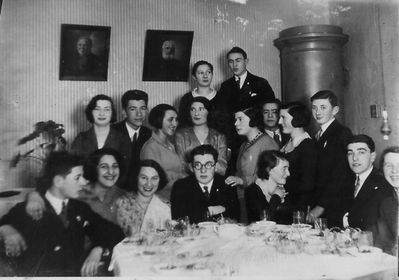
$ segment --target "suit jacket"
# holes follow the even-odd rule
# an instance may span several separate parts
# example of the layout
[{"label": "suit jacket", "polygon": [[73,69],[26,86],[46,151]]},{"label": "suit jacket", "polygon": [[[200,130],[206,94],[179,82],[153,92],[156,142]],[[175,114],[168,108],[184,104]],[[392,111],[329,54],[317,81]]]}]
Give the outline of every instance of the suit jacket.
[{"label": "suit jacket", "polygon": [[281,202],[281,198],[276,194],[272,195],[269,202],[267,200],[260,187],[254,182],[245,189],[245,197],[248,215],[248,222],[250,223],[261,220],[261,215],[263,210],[266,210],[269,215],[269,219],[279,224],[292,224],[292,212],[290,204],[289,197],[286,195],[284,203]]},{"label": "suit jacket", "polygon": [[126,120],[125,120],[112,125],[112,127],[122,135],[123,141],[127,145],[124,149],[124,156],[126,171],[125,175],[118,181],[119,185],[125,189],[130,190],[132,189],[132,183],[134,183],[133,173],[134,169],[137,165],[140,160],[140,152],[145,142],[150,138],[152,134],[152,130],[144,126],[140,127],[140,132],[135,145],[133,146],[132,142],[126,127]]},{"label": "suit jacket", "polygon": [[[371,173],[364,182],[356,198],[350,200],[348,219],[349,225],[354,228],[359,228],[362,230],[371,231],[373,234],[374,245],[384,250],[384,252],[394,254],[393,250],[396,244],[398,216],[398,203],[394,190],[381,174],[374,167]],[[353,179],[351,184],[348,188],[347,197],[353,197],[355,179]]]},{"label": "suit jacket", "polygon": [[80,276],[80,270],[86,256],[84,249],[85,236],[89,237],[94,246],[102,246],[100,247],[111,249],[124,238],[122,230],[116,225],[101,218],[98,214],[94,213],[88,205],[78,200],[70,199],[67,208],[67,214],[69,226],[65,227],[60,218],[44,196],[45,206],[45,210],[43,218],[35,222],[26,212],[25,209],[26,203],[24,202],[18,204],[9,211],[0,221],[0,225],[8,224],[17,229],[22,235],[25,238],[28,248],[22,255],[14,259],[16,266],[15,271],[21,276]]},{"label": "suit jacket", "polygon": [[346,155],[346,144],[347,140],[352,134],[349,128],[342,125],[336,120],[334,120],[318,140],[315,139],[318,152],[318,162],[316,174],[316,182],[315,205],[319,205],[325,209],[324,215],[327,219],[329,223],[329,226],[339,226],[342,217],[338,217],[336,214],[342,212],[338,209],[340,206],[340,194],[343,190],[341,189],[346,186],[351,180],[352,176],[352,172],[349,166]]},{"label": "suit jacket", "polygon": [[224,177],[216,173],[210,193],[210,197],[207,202],[203,192],[194,175],[191,175],[185,178],[176,181],[172,189],[171,200],[172,219],[176,219],[188,216],[191,222],[197,223],[205,220],[205,214],[209,206],[213,206],[220,205],[226,208],[226,210],[223,214],[224,217],[228,217],[237,220],[239,215],[239,207],[235,188],[228,186],[224,183]]}]

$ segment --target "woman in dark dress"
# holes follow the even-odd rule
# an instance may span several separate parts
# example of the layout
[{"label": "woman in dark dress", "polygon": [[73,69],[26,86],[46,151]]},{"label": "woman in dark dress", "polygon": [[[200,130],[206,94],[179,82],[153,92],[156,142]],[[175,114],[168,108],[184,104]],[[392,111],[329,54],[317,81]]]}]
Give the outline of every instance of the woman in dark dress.
[{"label": "woman in dark dress", "polygon": [[308,206],[312,206],[313,193],[315,188],[315,183],[317,159],[317,149],[313,140],[305,130],[305,127],[309,125],[311,117],[311,114],[308,108],[304,105],[298,102],[283,104],[280,114],[279,124],[281,124],[283,129],[283,133],[290,135],[290,138],[286,145],[281,148],[281,150],[286,156],[289,161],[290,167],[289,169],[290,175],[285,186],[286,191],[290,194],[291,200],[293,204],[293,210],[307,210]]},{"label": "woman in dark dress", "polygon": [[258,221],[264,218],[277,222],[279,224],[291,224],[291,211],[287,195],[284,188],[284,185],[289,174],[289,163],[284,154],[278,151],[264,151],[259,156],[257,164],[257,175],[258,179],[247,188],[245,192],[245,196],[248,214],[248,219],[249,223]]}]

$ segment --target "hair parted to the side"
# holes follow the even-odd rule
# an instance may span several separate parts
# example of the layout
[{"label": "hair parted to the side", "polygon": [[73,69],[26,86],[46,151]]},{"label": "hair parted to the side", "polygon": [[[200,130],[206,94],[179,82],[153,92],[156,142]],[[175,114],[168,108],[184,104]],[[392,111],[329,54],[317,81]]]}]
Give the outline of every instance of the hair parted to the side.
[{"label": "hair parted to the side", "polygon": [[211,145],[207,144],[205,145],[201,145],[196,147],[191,151],[190,156],[190,163],[193,163],[195,155],[203,155],[208,154],[212,155],[215,162],[219,161],[218,160],[218,151]]},{"label": "hair parted to the side", "polygon": [[133,90],[129,90],[124,93],[121,99],[122,108],[125,109],[127,109],[128,103],[130,100],[134,100],[138,101],[143,100],[145,103],[147,107],[148,103],[148,94],[141,90],[135,89]]},{"label": "hair parted to the side", "polygon": [[161,129],[162,127],[163,121],[166,111],[171,110],[177,113],[177,110],[172,106],[168,104],[158,104],[150,111],[148,119],[151,126],[152,126],[156,129]]},{"label": "hair parted to the side", "polygon": [[116,113],[114,105],[112,100],[111,97],[108,96],[103,94],[99,94],[99,95],[94,96],[89,102],[86,107],[85,112],[86,117],[89,122],[92,123],[94,122],[93,114],[92,113],[94,109],[95,109],[97,105],[97,101],[101,100],[105,100],[110,102],[112,111],[111,120],[110,122],[113,123],[116,121]]},{"label": "hair parted to the side", "polygon": [[137,165],[134,170],[134,177],[135,179],[132,186],[133,191],[137,192],[138,188],[138,177],[142,168],[145,167],[149,167],[154,169],[158,174],[160,180],[159,181],[157,192],[158,191],[162,189],[167,185],[168,181],[166,173],[159,163],[157,161],[149,159],[144,159],[146,160],[141,160]]},{"label": "hair parted to the side", "polygon": [[354,135],[347,140],[346,146],[348,147],[349,144],[358,143],[364,143],[367,145],[371,152],[374,152],[375,150],[375,144],[372,138],[367,135],[363,134],[357,134],[359,135]]},{"label": "hair parted to the side", "polygon": [[275,167],[276,167],[281,160],[288,161],[288,160],[284,153],[283,153],[279,151],[269,150],[271,151],[265,151],[260,154],[258,158],[257,165],[257,174],[258,178],[263,179],[269,179],[269,172]]}]

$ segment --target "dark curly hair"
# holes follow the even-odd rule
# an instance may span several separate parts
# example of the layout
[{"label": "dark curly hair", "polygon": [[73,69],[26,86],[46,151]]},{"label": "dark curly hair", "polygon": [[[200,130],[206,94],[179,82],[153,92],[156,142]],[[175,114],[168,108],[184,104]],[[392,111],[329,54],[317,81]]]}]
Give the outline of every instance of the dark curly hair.
[{"label": "dark curly hair", "polygon": [[141,160],[136,167],[134,171],[134,176],[135,180],[132,187],[133,187],[133,191],[137,192],[138,188],[138,177],[140,172],[143,167],[150,167],[154,169],[155,169],[158,174],[160,179],[157,191],[161,190],[162,189],[167,185],[168,181],[167,176],[164,170],[159,163],[153,160],[149,159],[144,159],[146,160]]},{"label": "dark curly hair", "polygon": [[94,109],[95,109],[97,105],[97,101],[102,100],[106,100],[110,102],[111,104],[112,115],[111,116],[111,121],[109,122],[114,123],[116,120],[116,112],[113,101],[112,101],[111,97],[108,96],[103,94],[99,94],[99,95],[94,96],[90,101],[86,107],[85,112],[86,117],[89,122],[91,123],[95,122],[94,121],[92,113]]}]

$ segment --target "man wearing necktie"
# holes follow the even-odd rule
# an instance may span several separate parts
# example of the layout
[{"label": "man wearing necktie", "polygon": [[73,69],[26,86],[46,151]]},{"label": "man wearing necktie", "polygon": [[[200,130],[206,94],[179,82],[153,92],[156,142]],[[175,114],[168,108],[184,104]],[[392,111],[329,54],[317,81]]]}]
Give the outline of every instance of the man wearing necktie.
[{"label": "man wearing necktie", "polygon": [[314,197],[314,204],[310,213],[310,219],[321,217],[327,218],[330,227],[339,226],[342,222],[342,217],[337,213],[341,213],[340,206],[340,194],[351,179],[352,173],[349,167],[346,155],[346,145],[347,141],[352,135],[350,129],[340,124],[335,117],[339,113],[338,98],[332,91],[324,90],[316,93],[311,97],[312,111],[313,117],[320,128],[314,137],[318,153],[318,164],[316,170],[316,189]]},{"label": "man wearing necktie", "polygon": [[366,135],[356,135],[349,139],[347,147],[347,158],[351,169],[355,175],[350,186],[347,189],[347,196],[349,202],[347,212],[343,218],[343,225],[358,228],[364,231],[371,231],[373,235],[374,246],[381,248],[385,253],[395,254],[396,239],[397,235],[398,203],[393,189],[378,170],[372,166],[376,156],[375,145],[372,139]]},{"label": "man wearing necktie", "polygon": [[140,160],[139,157],[141,149],[145,142],[151,137],[152,133],[151,129],[148,128],[143,125],[148,111],[147,107],[148,101],[148,95],[143,91],[135,89],[127,91],[123,94],[121,101],[124,114],[126,115],[126,119],[113,125],[113,127],[122,133],[124,142],[126,142],[125,152],[123,156],[125,160],[125,165],[127,169],[126,175],[119,179],[119,186],[130,191],[135,178],[131,178],[134,174],[133,170]]},{"label": "man wearing necktie", "polygon": [[201,145],[192,150],[190,158],[191,168],[194,174],[188,176],[175,182],[171,195],[171,203],[172,219],[182,218],[186,216],[190,217],[190,222],[198,223],[209,219],[215,220],[221,217],[221,215],[237,220],[239,216],[239,209],[237,196],[235,188],[225,185],[223,176],[215,173],[218,156],[218,152],[210,145]]},{"label": "man wearing necktie", "polygon": [[277,99],[269,100],[265,101],[262,105],[263,121],[264,125],[264,129],[267,134],[268,135],[275,140],[275,141],[279,146],[279,148],[283,147],[286,144],[290,137],[288,134],[283,134],[278,123],[280,116],[280,112],[281,104],[280,100],[276,98]]},{"label": "man wearing necktie", "polygon": [[239,148],[243,140],[238,136],[234,128],[234,113],[240,108],[247,108],[261,105],[264,101],[274,99],[275,97],[273,90],[267,80],[261,77],[251,74],[247,69],[249,59],[246,52],[241,47],[233,47],[227,54],[226,56],[229,68],[233,74],[233,76],[222,83],[219,93],[221,99],[225,105],[225,111],[230,117],[229,121],[226,125],[229,129],[226,135],[228,148],[231,148],[231,156],[230,165],[227,173],[232,174],[234,173],[235,162],[237,157]]}]

